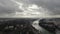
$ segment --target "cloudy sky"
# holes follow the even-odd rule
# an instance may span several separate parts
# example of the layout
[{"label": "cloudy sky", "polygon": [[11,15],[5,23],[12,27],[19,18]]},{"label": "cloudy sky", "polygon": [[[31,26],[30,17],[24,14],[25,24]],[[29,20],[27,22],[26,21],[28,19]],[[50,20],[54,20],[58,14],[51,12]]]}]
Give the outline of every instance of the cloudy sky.
[{"label": "cloudy sky", "polygon": [[60,0],[0,0],[0,17],[47,17],[45,16],[51,17],[49,16],[54,17],[60,17]]}]

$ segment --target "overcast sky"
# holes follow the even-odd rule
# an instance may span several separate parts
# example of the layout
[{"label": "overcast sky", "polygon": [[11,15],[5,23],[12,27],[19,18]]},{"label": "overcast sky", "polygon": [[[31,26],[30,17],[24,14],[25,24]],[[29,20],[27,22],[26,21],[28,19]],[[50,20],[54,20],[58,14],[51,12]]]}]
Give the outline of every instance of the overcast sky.
[{"label": "overcast sky", "polygon": [[52,16],[56,17],[57,15],[59,18],[60,14],[60,0],[0,0],[0,17],[39,17]]}]

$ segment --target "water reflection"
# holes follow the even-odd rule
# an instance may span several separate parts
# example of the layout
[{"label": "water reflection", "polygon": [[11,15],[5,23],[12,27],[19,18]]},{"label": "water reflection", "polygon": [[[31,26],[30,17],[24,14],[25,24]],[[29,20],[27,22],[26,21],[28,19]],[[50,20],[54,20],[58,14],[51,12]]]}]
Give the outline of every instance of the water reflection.
[{"label": "water reflection", "polygon": [[52,33],[51,33],[40,26],[38,25],[39,21],[37,20],[33,22],[32,26],[34,27],[38,30],[40,30],[38,31],[42,34],[54,34]]}]

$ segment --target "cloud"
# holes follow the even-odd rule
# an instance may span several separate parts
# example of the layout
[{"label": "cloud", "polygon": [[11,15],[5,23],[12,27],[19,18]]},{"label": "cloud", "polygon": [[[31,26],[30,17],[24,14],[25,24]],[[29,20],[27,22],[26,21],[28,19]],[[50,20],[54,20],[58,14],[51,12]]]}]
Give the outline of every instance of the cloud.
[{"label": "cloud", "polygon": [[29,16],[33,17],[32,16],[36,17],[37,16],[41,17],[42,15],[42,17],[45,16],[50,16],[54,15],[52,16],[56,15],[60,15],[60,0],[0,0],[0,16],[4,15],[3,16],[5,15],[17,17],[15,16],[19,17],[22,16],[25,17],[23,16],[29,17],[27,16],[31,17]]},{"label": "cloud", "polygon": [[[39,17],[49,15],[48,13],[47,15],[48,10],[46,10],[42,7],[35,4],[28,4],[23,2],[19,2],[15,0],[12,1],[19,5],[19,7],[18,5],[19,9],[20,9],[24,12],[16,12],[15,18],[16,16],[19,17],[23,17],[21,16],[26,17]],[[44,13],[44,11],[45,11],[45,12]]]},{"label": "cloud", "polygon": [[4,16],[9,17],[14,15],[16,11],[21,11],[23,10],[18,9],[18,5],[15,3],[9,0],[0,0],[0,17],[3,16],[1,17],[6,17]]},{"label": "cloud", "polygon": [[44,8],[48,10],[49,10],[50,15],[59,15],[60,13],[60,0],[21,0],[21,2],[22,2],[29,5],[30,4],[35,4]]}]

